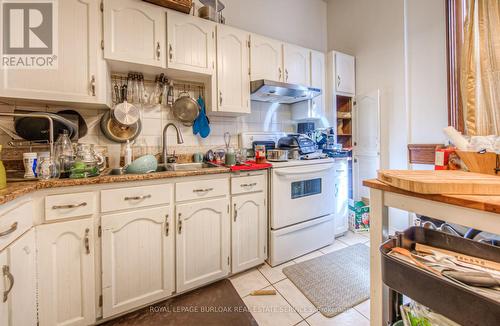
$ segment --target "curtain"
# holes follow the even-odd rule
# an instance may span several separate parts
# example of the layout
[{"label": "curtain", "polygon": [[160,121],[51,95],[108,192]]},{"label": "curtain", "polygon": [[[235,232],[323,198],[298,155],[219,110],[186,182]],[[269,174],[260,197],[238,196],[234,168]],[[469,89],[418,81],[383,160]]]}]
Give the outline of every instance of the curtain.
[{"label": "curtain", "polygon": [[500,135],[500,0],[465,0],[466,11],[463,46],[461,56],[461,66],[460,81],[466,131],[468,135]]}]

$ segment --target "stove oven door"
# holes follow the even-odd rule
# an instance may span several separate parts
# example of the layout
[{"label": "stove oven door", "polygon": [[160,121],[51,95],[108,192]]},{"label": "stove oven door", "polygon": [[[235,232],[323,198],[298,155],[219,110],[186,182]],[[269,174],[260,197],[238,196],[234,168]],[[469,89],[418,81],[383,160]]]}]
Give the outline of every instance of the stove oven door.
[{"label": "stove oven door", "polygon": [[334,212],[334,163],[322,163],[303,166],[299,166],[278,168],[274,168],[272,173],[271,190],[272,209],[271,216],[271,228],[275,230],[316,218],[328,215]]}]

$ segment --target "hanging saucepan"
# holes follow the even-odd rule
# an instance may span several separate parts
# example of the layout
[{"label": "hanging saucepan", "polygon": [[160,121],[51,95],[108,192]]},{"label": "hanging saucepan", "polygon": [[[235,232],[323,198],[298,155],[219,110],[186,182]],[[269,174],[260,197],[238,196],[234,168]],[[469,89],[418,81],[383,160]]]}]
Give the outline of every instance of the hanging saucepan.
[{"label": "hanging saucepan", "polygon": [[118,122],[113,118],[111,116],[111,112],[109,109],[101,118],[100,123],[100,127],[105,137],[112,141],[120,143],[124,143],[128,140],[131,141],[137,138],[141,131],[142,127],[141,120],[138,120],[133,124],[127,126]]},{"label": "hanging saucepan", "polygon": [[176,119],[178,119],[183,125],[188,126],[192,126],[194,121],[198,116],[200,112],[200,107],[197,101],[192,98],[188,92],[181,92],[176,100],[173,105],[173,113]]}]

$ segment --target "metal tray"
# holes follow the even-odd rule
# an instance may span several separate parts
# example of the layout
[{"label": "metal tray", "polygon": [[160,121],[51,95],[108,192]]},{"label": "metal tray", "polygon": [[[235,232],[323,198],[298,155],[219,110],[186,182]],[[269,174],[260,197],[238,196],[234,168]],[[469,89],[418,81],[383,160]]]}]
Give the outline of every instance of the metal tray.
[{"label": "metal tray", "polygon": [[462,286],[447,281],[421,269],[388,255],[389,251],[398,245],[410,250],[414,249],[416,242],[469,255],[493,261],[500,262],[500,248],[486,244],[432,230],[419,227],[412,227],[390,239],[380,246],[380,251],[382,255],[382,279],[387,286],[401,294],[405,295],[458,323],[462,325],[499,326],[500,318],[500,303],[491,299],[478,294]]}]

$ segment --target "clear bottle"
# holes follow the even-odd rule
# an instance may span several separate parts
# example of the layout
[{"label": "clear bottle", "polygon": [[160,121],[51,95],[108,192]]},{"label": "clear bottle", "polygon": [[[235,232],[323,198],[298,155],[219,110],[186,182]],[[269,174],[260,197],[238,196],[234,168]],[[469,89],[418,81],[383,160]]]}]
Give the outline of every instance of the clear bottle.
[{"label": "clear bottle", "polygon": [[59,168],[60,174],[60,178],[68,178],[70,174],[72,166],[74,162],[74,152],[72,143],[69,137],[69,133],[67,130],[63,130],[63,133],[60,134],[55,144],[55,160]]},{"label": "clear bottle", "polygon": [[50,179],[58,177],[57,176],[57,169],[56,164],[52,158],[51,157],[49,152],[40,152],[38,155],[37,161],[36,174],[38,179],[41,180],[46,180]]}]

